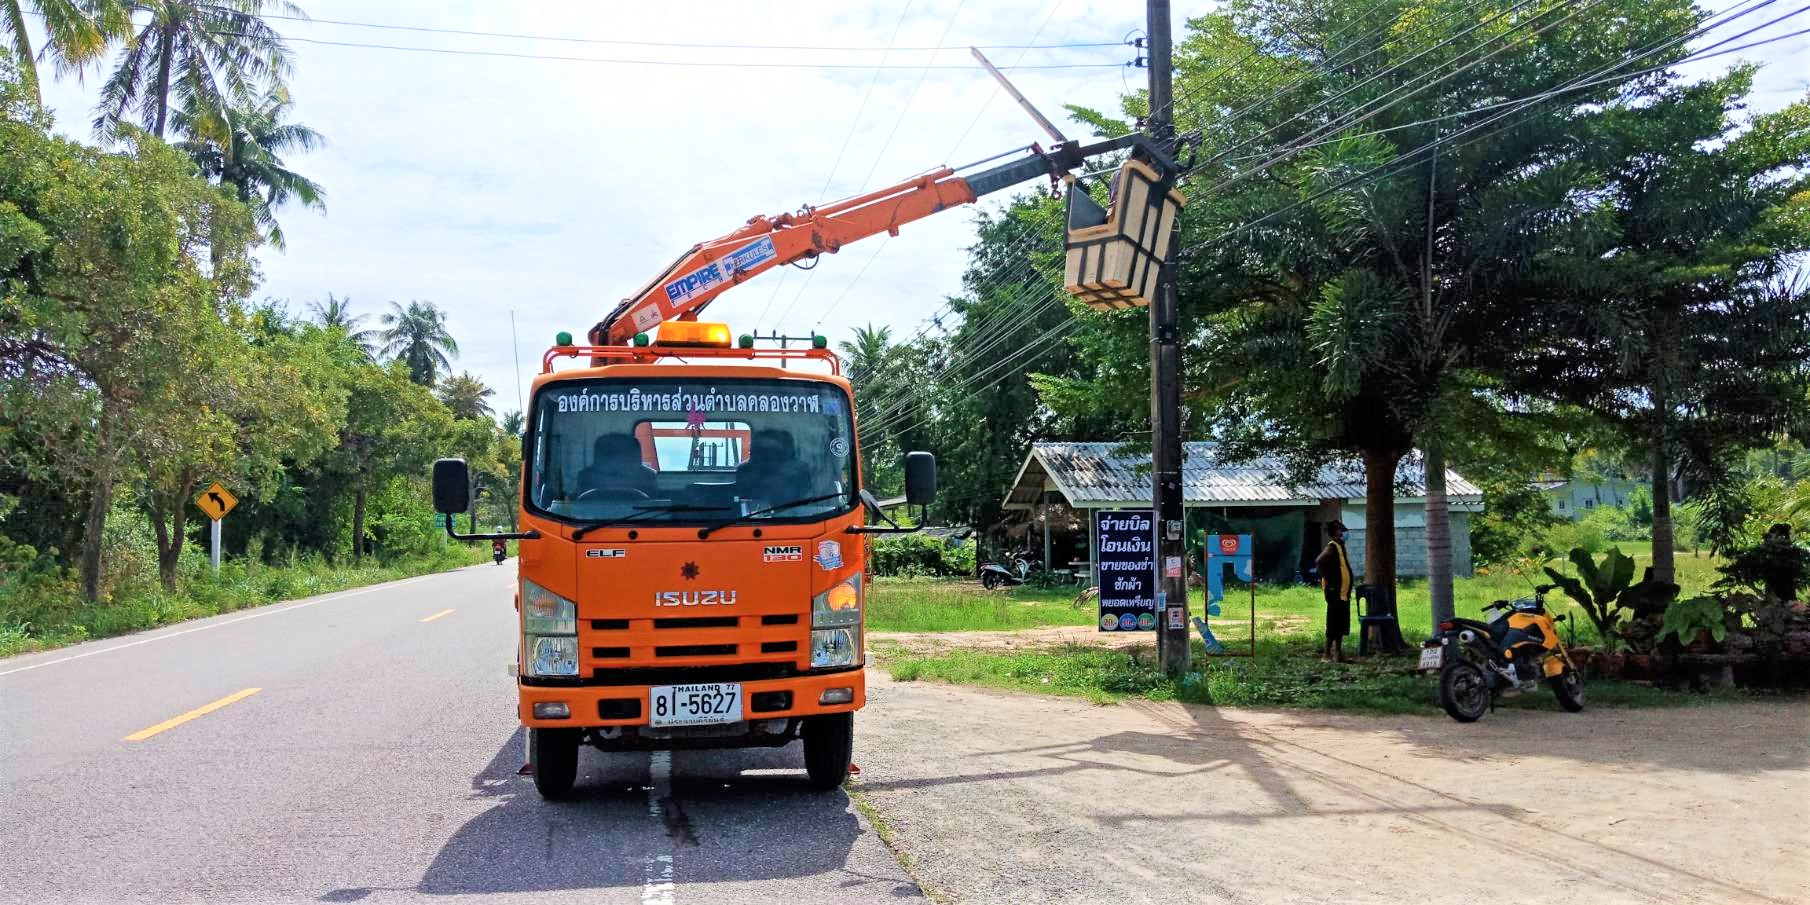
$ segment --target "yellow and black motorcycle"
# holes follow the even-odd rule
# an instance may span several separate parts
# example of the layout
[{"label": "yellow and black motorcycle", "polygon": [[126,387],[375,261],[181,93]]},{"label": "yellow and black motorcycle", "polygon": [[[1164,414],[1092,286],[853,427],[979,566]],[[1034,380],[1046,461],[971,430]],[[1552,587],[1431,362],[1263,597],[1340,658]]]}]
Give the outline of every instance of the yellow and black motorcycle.
[{"label": "yellow and black motorcycle", "polygon": [[1556,623],[1571,618],[1564,614],[1555,616],[1547,612],[1544,598],[1554,585],[1537,586],[1533,597],[1511,601],[1499,600],[1483,608],[1489,622],[1459,618],[1439,623],[1439,634],[1422,646],[1420,669],[1439,672],[1439,699],[1444,710],[1456,721],[1473,722],[1484,716],[1498,696],[1509,697],[1538,690],[1541,680],[1549,685],[1562,708],[1573,713],[1583,710],[1585,697],[1582,674],[1571,659],[1556,630]]}]

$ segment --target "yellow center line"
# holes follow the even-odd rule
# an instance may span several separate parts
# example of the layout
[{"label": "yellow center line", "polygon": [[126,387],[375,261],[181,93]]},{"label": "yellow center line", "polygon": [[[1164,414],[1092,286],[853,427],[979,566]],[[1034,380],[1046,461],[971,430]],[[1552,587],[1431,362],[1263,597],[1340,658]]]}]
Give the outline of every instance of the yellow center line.
[{"label": "yellow center line", "polygon": [[242,690],[226,697],[187,712],[155,725],[126,736],[124,741],[141,741],[236,702],[259,692],[261,688],[252,687]]},{"label": "yellow center line", "polygon": [[421,622],[426,623],[453,613],[455,610],[449,608],[419,620]]}]

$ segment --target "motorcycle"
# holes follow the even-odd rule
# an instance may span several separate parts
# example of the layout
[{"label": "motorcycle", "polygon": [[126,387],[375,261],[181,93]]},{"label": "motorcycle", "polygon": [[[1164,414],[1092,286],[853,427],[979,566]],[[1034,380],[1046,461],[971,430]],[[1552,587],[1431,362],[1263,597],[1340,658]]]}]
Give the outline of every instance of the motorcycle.
[{"label": "motorcycle", "polygon": [[993,590],[1002,587],[1025,584],[1031,569],[1031,563],[1025,555],[1018,554],[1010,557],[1012,568],[998,563],[985,563],[980,568],[980,579],[984,589]]},{"label": "motorcycle", "polygon": [[1460,618],[1439,623],[1437,636],[1423,644],[1419,669],[1439,672],[1439,698],[1442,708],[1455,720],[1468,723],[1480,719],[1498,698],[1536,691],[1543,680],[1566,711],[1575,713],[1584,709],[1585,695],[1582,675],[1557,634],[1556,623],[1570,619],[1569,614],[1551,615],[1545,607],[1545,596],[1555,585],[1540,585],[1532,598],[1496,601],[1483,607],[1484,614],[1494,613],[1487,622]]},{"label": "motorcycle", "polygon": [[492,556],[495,563],[501,565],[505,560],[507,555],[506,542],[500,539],[492,541]]}]

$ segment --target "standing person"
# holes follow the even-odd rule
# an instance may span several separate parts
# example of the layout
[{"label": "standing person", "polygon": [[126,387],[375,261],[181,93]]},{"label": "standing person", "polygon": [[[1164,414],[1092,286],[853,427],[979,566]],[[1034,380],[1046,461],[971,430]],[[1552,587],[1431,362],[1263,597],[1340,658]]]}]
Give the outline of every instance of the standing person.
[{"label": "standing person", "polygon": [[1315,567],[1320,577],[1326,606],[1326,627],[1325,658],[1333,662],[1343,662],[1342,642],[1350,627],[1350,597],[1352,586],[1352,572],[1345,546],[1346,528],[1342,523],[1335,521],[1328,526],[1329,541],[1315,561]]}]

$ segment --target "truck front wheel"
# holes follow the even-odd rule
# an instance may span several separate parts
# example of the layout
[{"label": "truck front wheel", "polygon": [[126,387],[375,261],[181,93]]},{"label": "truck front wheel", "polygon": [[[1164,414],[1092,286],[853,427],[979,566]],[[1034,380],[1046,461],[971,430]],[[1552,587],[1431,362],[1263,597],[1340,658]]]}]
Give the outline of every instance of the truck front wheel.
[{"label": "truck front wheel", "polygon": [[570,797],[576,778],[578,755],[582,734],[580,730],[564,729],[541,729],[529,728],[529,760],[533,770],[534,782],[538,793],[544,800],[563,800]]},{"label": "truck front wheel", "polygon": [[852,757],[853,727],[853,712],[846,712],[806,718],[801,731],[810,786],[821,791],[829,791],[840,787],[847,778]]}]

